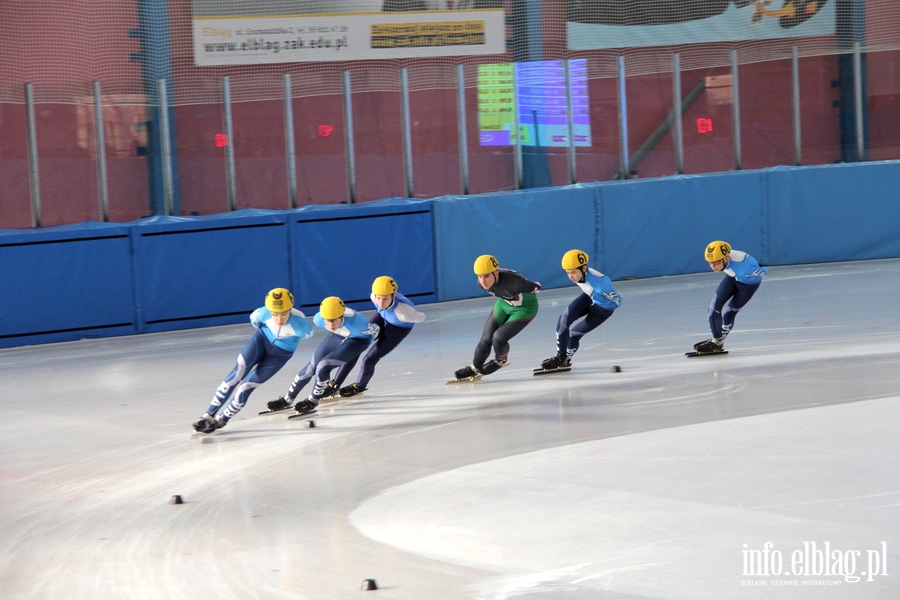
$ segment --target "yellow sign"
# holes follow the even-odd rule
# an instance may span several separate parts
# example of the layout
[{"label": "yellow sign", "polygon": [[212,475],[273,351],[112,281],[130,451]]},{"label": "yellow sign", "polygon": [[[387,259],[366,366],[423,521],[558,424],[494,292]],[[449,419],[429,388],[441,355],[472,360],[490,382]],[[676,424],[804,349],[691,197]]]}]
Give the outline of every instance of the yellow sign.
[{"label": "yellow sign", "polygon": [[472,21],[439,22],[392,24],[376,24],[371,26],[371,48],[402,48],[471,45],[484,45],[486,40],[486,30],[484,20]]}]

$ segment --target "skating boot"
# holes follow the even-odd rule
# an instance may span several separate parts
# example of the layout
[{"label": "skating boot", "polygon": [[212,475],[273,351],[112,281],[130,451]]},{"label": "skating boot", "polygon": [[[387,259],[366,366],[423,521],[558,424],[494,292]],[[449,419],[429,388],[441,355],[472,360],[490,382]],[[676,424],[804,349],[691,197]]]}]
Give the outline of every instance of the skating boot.
[{"label": "skating boot", "polygon": [[323,399],[329,398],[337,393],[337,385],[332,381],[328,381],[322,383],[316,382],[313,388],[312,393],[309,399],[317,403]]},{"label": "skating boot", "polygon": [[554,370],[571,366],[571,360],[567,357],[561,357],[555,356],[542,361],[541,368],[545,370]]},{"label": "skating boot", "polygon": [[322,398],[331,398],[339,395],[338,386],[333,380],[327,383],[323,390]]},{"label": "skating boot", "polygon": [[297,402],[294,407],[298,415],[303,415],[311,413],[316,411],[319,401],[311,396],[304,400]]},{"label": "skating boot", "polygon": [[211,416],[205,413],[197,422],[193,423],[192,427],[196,432],[208,434],[213,432],[225,426],[226,422],[225,421]]},{"label": "skating boot", "polygon": [[481,376],[481,372],[473,366],[468,366],[463,368],[456,371],[455,376],[457,380],[469,379]]},{"label": "skating boot", "polygon": [[280,396],[276,399],[268,402],[267,405],[268,410],[273,411],[277,411],[286,409],[290,407],[292,403],[292,400],[284,396]]},{"label": "skating boot", "polygon": [[724,340],[720,340],[713,338],[699,343],[694,346],[696,352],[702,354],[707,354],[721,352],[724,350]]},{"label": "skating boot", "polygon": [[361,387],[356,383],[341,388],[338,394],[342,397],[351,397],[364,392],[368,388]]},{"label": "skating boot", "polygon": [[506,365],[506,360],[502,361],[494,359],[484,364],[484,365],[480,370],[483,375],[488,375],[495,372],[501,368]]}]

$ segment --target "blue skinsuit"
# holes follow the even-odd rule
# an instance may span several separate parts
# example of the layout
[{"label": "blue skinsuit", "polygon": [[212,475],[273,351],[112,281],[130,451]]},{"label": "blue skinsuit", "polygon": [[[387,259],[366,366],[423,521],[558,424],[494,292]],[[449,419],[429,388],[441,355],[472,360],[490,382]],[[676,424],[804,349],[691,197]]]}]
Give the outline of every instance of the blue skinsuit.
[{"label": "blue skinsuit", "polygon": [[761,267],[755,258],[742,251],[732,250],[729,256],[729,263],[723,271],[726,275],[720,283],[710,303],[708,310],[709,325],[713,338],[722,339],[731,332],[737,312],[745,306],[760,286],[763,276],[769,272],[765,267]]},{"label": "blue skinsuit", "polygon": [[355,362],[361,353],[366,350],[379,333],[378,325],[369,323],[363,315],[349,308],[345,308],[343,323],[334,333],[325,328],[325,319],[318,312],[313,319],[315,325],[324,329],[329,334],[319,345],[307,365],[297,374],[292,382],[287,395],[288,401],[293,401],[305,385],[315,376],[316,380],[311,397],[316,402],[322,397],[329,382],[331,372],[335,369],[340,368],[351,361]]},{"label": "blue skinsuit", "polygon": [[[581,338],[607,320],[620,305],[622,300],[620,295],[616,292],[609,277],[589,267],[581,282],[576,283],[585,292],[574,299],[558,319],[556,331],[557,339],[557,357],[570,359],[579,348]],[[574,322],[583,317],[579,323]]]},{"label": "blue skinsuit", "polygon": [[[394,302],[387,309],[379,309],[375,299],[375,294],[371,294],[371,299],[377,310],[368,321],[378,326],[380,330],[375,342],[363,358],[361,364],[356,383],[361,389],[366,389],[370,380],[374,375],[375,366],[381,359],[392,351],[411,331],[415,324],[424,321],[425,315],[417,310],[414,304],[399,292],[395,292]],[[349,373],[355,365],[356,359],[341,367],[335,376],[335,382],[339,386],[343,383]]]},{"label": "blue skinsuit", "polygon": [[[251,314],[250,321],[256,331],[244,347],[237,359],[235,366],[218,388],[207,410],[207,414],[214,417],[221,406],[226,405],[219,418],[225,422],[237,414],[245,405],[253,390],[276,374],[288,361],[293,355],[301,340],[307,339],[313,335],[312,328],[304,313],[293,308],[288,321],[282,326],[277,326],[268,308],[260,307]],[[228,402],[233,393],[234,397]]]}]

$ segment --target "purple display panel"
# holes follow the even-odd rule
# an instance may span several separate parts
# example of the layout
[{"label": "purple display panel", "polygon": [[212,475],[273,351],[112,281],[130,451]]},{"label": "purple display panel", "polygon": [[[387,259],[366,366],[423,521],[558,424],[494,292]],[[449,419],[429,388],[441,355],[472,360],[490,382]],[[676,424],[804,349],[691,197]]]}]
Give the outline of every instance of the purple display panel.
[{"label": "purple display panel", "polygon": [[[480,146],[508,145],[515,144],[513,111],[518,107],[519,122],[523,146],[566,147],[570,145],[567,109],[566,62],[561,60],[479,65],[478,92]],[[575,146],[591,146],[590,119],[586,59],[570,60],[570,77],[572,112],[572,131]]]}]

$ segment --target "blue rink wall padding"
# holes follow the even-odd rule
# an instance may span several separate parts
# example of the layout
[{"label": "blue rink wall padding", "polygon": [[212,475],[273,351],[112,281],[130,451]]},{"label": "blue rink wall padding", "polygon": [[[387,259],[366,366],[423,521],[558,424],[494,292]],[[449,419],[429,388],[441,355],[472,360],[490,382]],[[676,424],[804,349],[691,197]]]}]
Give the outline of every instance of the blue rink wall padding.
[{"label": "blue rink wall padding", "polygon": [[652,277],[700,272],[709,269],[703,258],[703,250],[708,242],[721,239],[759,258],[765,247],[764,196],[765,172],[755,171],[699,176],[681,176],[645,181],[635,180],[595,186],[599,193],[599,209],[602,225],[599,241],[605,262],[594,267],[616,279],[631,277]]},{"label": "blue rink wall padding", "polygon": [[128,225],[91,223],[30,230],[0,230],[0,261],[3,271],[3,282],[0,286],[0,347],[137,333],[137,317],[133,293],[134,283],[130,229]]},{"label": "blue rink wall padding", "polygon": [[768,171],[768,220],[771,230],[769,237],[773,250],[769,264],[796,264],[899,257],[900,253],[900,161],[802,168],[776,168]]},{"label": "blue rink wall padding", "polygon": [[170,217],[154,217],[135,223],[133,230],[135,249],[135,272],[139,274],[136,296],[144,332],[246,321],[250,312],[262,305],[266,291],[274,287],[287,287],[290,255],[288,229],[284,213],[279,211],[245,210],[202,218]]},{"label": "blue rink wall padding", "polygon": [[530,190],[472,196],[446,196],[435,200],[435,248],[438,277],[439,300],[451,300],[486,295],[478,286],[473,269],[475,259],[484,253],[495,256],[502,267],[515,270],[548,289],[570,284],[560,266],[561,255],[575,246],[592,253],[597,236],[595,191],[577,186],[562,188]]},{"label": "blue rink wall padding", "polygon": [[434,302],[436,298],[435,281],[432,204],[427,201],[400,199],[342,207],[309,206],[290,213],[293,254],[292,276],[298,303],[308,315],[315,314],[323,297],[338,296],[350,307],[362,310],[372,310],[370,298],[372,280],[382,275],[392,276],[398,283],[399,291],[416,303]]},{"label": "blue rink wall padding", "polygon": [[0,259],[6,278],[0,289],[0,347],[248,322],[249,312],[262,304],[267,289],[284,286],[296,292],[298,306],[311,316],[324,296],[339,295],[355,308],[371,311],[370,284],[377,275],[392,275],[406,295],[419,304],[486,296],[477,286],[471,264],[479,254],[494,254],[504,267],[515,269],[549,289],[571,285],[560,267],[561,254],[574,247],[591,253],[591,266],[618,280],[707,271],[701,252],[707,242],[720,238],[772,265],[900,257],[900,161],[807,167],[779,167],[765,170],[585,184],[469,196],[448,196],[430,200],[390,199],[356,205],[320,205],[285,211],[249,209],[205,217],[156,217],[125,224],[92,223],[24,230],[0,230]]}]

